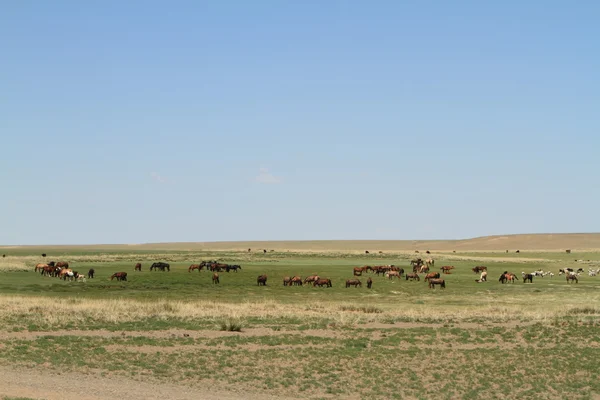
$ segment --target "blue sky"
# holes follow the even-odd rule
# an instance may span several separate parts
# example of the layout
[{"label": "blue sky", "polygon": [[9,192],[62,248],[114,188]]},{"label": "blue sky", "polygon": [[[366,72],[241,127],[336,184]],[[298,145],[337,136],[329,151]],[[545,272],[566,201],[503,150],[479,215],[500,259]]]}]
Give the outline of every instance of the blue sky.
[{"label": "blue sky", "polygon": [[600,123],[600,2],[512,1],[497,2],[463,1],[293,1],[146,1],[142,2],[18,1],[0,5],[0,183],[0,244],[134,243],[168,241],[365,239],[458,239],[491,234],[598,231]]}]

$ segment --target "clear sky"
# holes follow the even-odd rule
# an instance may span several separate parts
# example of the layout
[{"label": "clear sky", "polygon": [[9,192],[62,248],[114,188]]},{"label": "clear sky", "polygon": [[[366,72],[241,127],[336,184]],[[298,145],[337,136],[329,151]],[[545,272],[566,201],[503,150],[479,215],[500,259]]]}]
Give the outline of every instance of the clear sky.
[{"label": "clear sky", "polygon": [[0,244],[134,243],[168,241],[357,239],[457,239],[492,234],[551,232],[597,232],[600,226],[600,1],[212,1],[20,1],[3,2],[0,7]]}]

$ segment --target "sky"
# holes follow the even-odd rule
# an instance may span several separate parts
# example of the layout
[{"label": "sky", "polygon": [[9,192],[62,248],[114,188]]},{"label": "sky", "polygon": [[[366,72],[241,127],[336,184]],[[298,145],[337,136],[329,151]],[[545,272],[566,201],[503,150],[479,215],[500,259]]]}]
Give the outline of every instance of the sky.
[{"label": "sky", "polygon": [[0,4],[0,244],[70,244],[245,240],[403,239],[459,239],[496,234],[600,231],[600,164],[600,3],[595,1],[315,1],[58,1],[46,2],[25,0]]}]

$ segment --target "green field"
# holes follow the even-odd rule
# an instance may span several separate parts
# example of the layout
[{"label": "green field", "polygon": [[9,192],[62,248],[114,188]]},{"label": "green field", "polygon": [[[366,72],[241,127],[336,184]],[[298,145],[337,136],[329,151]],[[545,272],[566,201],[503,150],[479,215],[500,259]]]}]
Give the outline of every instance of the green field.
[{"label": "green field", "polygon": [[[362,275],[363,288],[344,288],[354,266],[395,264],[409,271],[410,252],[372,255],[338,252],[311,253],[288,251],[263,252],[227,251],[110,251],[75,249],[49,255],[47,260],[68,261],[73,269],[86,275],[89,268],[96,269],[96,278],[81,282],[67,282],[33,273],[33,265],[45,260],[28,248],[5,249],[6,258],[0,259],[0,363],[6,366],[52,369],[95,377],[125,376],[133,382],[176,383],[201,390],[208,384],[226,393],[238,393],[241,384],[245,389],[245,397],[267,395],[304,398],[597,398],[600,394],[600,334],[600,278],[586,275],[600,257],[600,253],[528,252],[520,254],[497,252],[432,253],[437,271],[443,264],[456,266],[451,275],[443,275],[447,283],[446,289],[429,289],[424,281],[412,282],[368,274]],[[241,272],[220,273],[220,285],[213,285],[209,271],[187,273],[189,264],[211,259],[243,266]],[[282,286],[283,276],[316,274],[332,279],[333,288]],[[533,284],[500,284],[497,279],[505,269],[520,275],[540,268],[554,273],[555,277],[535,278]],[[585,269],[577,284],[568,284],[557,270],[566,266]],[[489,282],[478,284],[472,266],[487,265]],[[147,271],[151,263],[159,260],[171,263],[171,272]],[[119,271],[128,272],[128,282],[110,281],[108,276]],[[268,274],[267,287],[256,286],[257,275]],[[143,263],[143,272],[133,272],[135,262]],[[365,288],[368,275],[374,279],[373,289]]]}]

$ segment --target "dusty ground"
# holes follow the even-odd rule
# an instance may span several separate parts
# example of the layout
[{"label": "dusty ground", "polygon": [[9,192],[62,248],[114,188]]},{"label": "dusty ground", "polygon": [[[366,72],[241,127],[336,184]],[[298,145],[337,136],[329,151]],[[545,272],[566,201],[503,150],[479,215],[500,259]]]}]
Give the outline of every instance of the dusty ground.
[{"label": "dusty ground", "polygon": [[242,391],[238,393],[217,391],[212,388],[187,387],[182,385],[162,383],[158,384],[135,381],[124,377],[112,377],[108,378],[97,375],[92,375],[73,373],[59,373],[37,369],[17,369],[7,366],[0,366],[0,397],[24,397],[36,399],[55,400],[112,400],[116,399],[139,400],[153,399],[168,400],[194,400],[203,399],[208,400],[267,399],[273,399],[286,400],[283,396],[253,395]]}]

